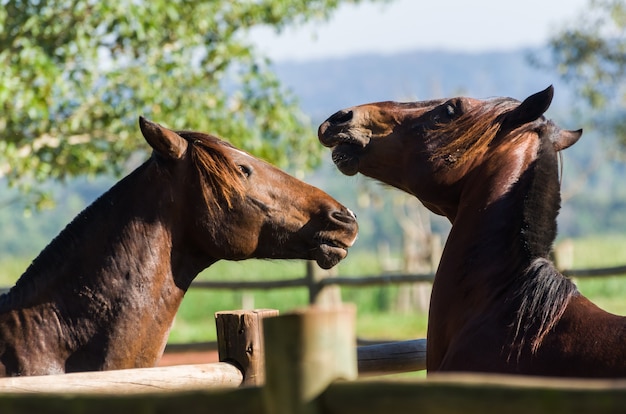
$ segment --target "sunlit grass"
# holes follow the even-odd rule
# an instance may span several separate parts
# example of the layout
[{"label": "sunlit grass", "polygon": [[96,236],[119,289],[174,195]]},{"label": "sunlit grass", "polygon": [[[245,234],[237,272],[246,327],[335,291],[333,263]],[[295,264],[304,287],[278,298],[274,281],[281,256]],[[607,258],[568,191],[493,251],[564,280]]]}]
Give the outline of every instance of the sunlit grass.
[{"label": "sunlit grass", "polygon": [[595,236],[572,240],[574,248],[573,268],[586,268],[609,267],[626,264],[626,228],[623,235],[607,235]]},{"label": "sunlit grass", "polygon": [[14,284],[19,277],[24,272],[31,262],[32,258],[5,258],[0,260],[0,287],[8,287]]},{"label": "sunlit grass", "polygon": [[[573,269],[612,267],[626,264],[626,236],[606,235],[573,240]],[[616,314],[626,315],[626,275],[621,276],[589,278],[579,278],[574,280],[582,294],[586,296],[603,309]]]}]

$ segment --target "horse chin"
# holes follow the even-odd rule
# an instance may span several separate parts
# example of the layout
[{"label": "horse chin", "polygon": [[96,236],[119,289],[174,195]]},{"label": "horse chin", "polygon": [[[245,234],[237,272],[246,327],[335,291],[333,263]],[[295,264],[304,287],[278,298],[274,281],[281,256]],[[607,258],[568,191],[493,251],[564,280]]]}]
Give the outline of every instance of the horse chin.
[{"label": "horse chin", "polygon": [[359,172],[359,155],[356,153],[363,149],[356,148],[352,145],[346,144],[335,146],[332,153],[332,160],[340,171],[345,175],[352,176]]},{"label": "horse chin", "polygon": [[345,248],[337,247],[327,244],[321,244],[317,250],[316,250],[314,259],[321,268],[325,269],[329,269],[333,267],[346,257],[348,253]]}]

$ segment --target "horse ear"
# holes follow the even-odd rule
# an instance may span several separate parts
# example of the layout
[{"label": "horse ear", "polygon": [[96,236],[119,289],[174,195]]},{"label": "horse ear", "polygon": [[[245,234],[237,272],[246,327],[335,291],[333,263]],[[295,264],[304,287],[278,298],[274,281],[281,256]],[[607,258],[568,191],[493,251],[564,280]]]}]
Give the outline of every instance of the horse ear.
[{"label": "horse ear", "polygon": [[549,107],[553,98],[554,93],[554,89],[551,84],[549,87],[542,91],[532,95],[525,99],[519,106],[505,114],[501,129],[510,130],[514,129],[524,124],[532,122],[542,116]]},{"label": "horse ear", "polygon": [[575,131],[567,130],[559,130],[557,134],[552,137],[552,141],[555,149],[557,152],[568,148],[576,143],[580,138],[584,130],[580,129]]},{"label": "horse ear", "polygon": [[139,121],[140,128],[145,139],[158,154],[165,158],[174,159],[178,159],[182,158],[186,151],[188,145],[187,141],[175,132],[164,127],[156,123],[154,123],[140,116]]}]

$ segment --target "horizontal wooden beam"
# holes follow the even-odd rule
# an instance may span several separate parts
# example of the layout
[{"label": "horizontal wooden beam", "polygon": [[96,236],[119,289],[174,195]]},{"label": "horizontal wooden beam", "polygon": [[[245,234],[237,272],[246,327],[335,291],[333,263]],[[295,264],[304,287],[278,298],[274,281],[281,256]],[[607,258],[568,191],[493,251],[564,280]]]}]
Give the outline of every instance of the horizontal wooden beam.
[{"label": "horizontal wooden beam", "polygon": [[[325,278],[318,281],[320,286],[325,286],[336,285],[350,287],[377,286],[381,285],[424,282],[432,282],[436,276],[430,273],[422,274],[393,274],[368,275],[356,277],[335,277]],[[308,282],[305,278],[294,278],[290,279],[265,281],[198,281],[192,283],[191,288],[214,289],[245,290],[267,290],[285,288],[306,287]],[[568,269],[562,270],[563,274],[568,277],[587,278],[626,275],[626,265],[607,268],[587,269]]]},{"label": "horizontal wooden beam", "polygon": [[404,414],[427,413],[440,414],[499,414],[503,413],[510,414],[595,414],[622,413],[626,404],[626,380],[569,380],[497,375],[450,375],[431,376],[426,380],[404,381],[390,381],[372,380],[352,382],[338,382],[331,384],[320,398],[320,405],[325,408],[324,414],[381,414],[385,413]]},{"label": "horizontal wooden beam", "polygon": [[568,269],[561,271],[564,275],[569,277],[586,278],[600,277],[626,275],[626,265],[618,266],[606,268],[584,269]]},{"label": "horizontal wooden beam", "polygon": [[[427,380],[395,381],[374,380],[356,381],[340,381],[330,384],[317,399],[317,406],[322,414],[413,414],[417,413],[450,414],[458,413],[469,414],[529,414],[563,414],[567,413],[594,414],[622,413],[626,404],[626,380],[570,380],[498,375],[449,374],[445,375],[431,375]],[[29,394],[4,393],[0,386],[0,413],[5,414],[71,414],[150,413],[169,412],[191,414],[212,412],[234,414],[265,414],[263,387],[161,393],[120,394],[116,393],[101,394],[93,393],[76,395],[55,393]]]},{"label": "horizontal wooden beam", "polygon": [[386,374],[418,371],[426,369],[426,339],[412,340],[360,346],[357,349],[358,371],[359,375]]},{"label": "horizontal wooden beam", "polygon": [[177,392],[158,392],[134,394],[104,393],[74,394],[46,393],[30,394],[3,393],[0,388],[0,413],[5,414],[133,414],[139,413],[144,414],[172,413],[189,414],[223,413],[232,414],[266,414],[263,408],[262,388],[257,387],[244,388]]},{"label": "horizontal wooden beam", "polygon": [[83,393],[96,394],[100,393],[111,394],[130,394],[198,390],[219,387],[237,388],[242,382],[244,376],[239,369],[230,363],[221,362],[217,363],[120,370],[72,373],[62,375],[46,376],[12,377],[0,378],[0,393],[59,393],[76,394]]},{"label": "horizontal wooden beam", "polygon": [[307,280],[303,277],[299,278],[278,280],[260,281],[193,281],[189,288],[212,289],[241,290],[267,290],[285,288],[303,287],[307,285]]},{"label": "horizontal wooden beam", "polygon": [[[355,277],[336,277],[324,279],[319,282],[322,286],[334,285],[347,286],[369,286],[393,284],[423,282],[434,281],[435,274],[397,274],[368,275]],[[308,280],[304,277],[297,277],[287,279],[263,281],[195,281],[191,284],[190,288],[205,289],[246,290],[266,290],[303,287],[307,286]],[[582,269],[565,269],[561,271],[565,276],[581,278],[590,277],[601,277],[626,275],[626,265],[606,268]],[[0,287],[0,294],[8,292],[10,287]]]}]

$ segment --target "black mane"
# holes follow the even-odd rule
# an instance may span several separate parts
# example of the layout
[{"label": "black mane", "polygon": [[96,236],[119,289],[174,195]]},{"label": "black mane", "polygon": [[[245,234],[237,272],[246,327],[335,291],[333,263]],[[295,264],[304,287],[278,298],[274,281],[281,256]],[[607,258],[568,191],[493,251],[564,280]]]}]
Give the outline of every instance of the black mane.
[{"label": "black mane", "polygon": [[560,190],[557,155],[549,139],[540,136],[541,146],[533,165],[522,176],[519,185],[525,187],[523,193],[523,221],[520,235],[525,256],[530,259],[530,263],[514,281],[513,291],[515,292],[512,302],[517,306],[515,321],[511,327],[514,340],[509,356],[516,351],[518,358],[526,345],[530,345],[530,352],[536,352],[545,336],[559,320],[572,297],[579,293],[573,282],[559,272],[549,258],[557,231],[556,219],[560,208]]}]

